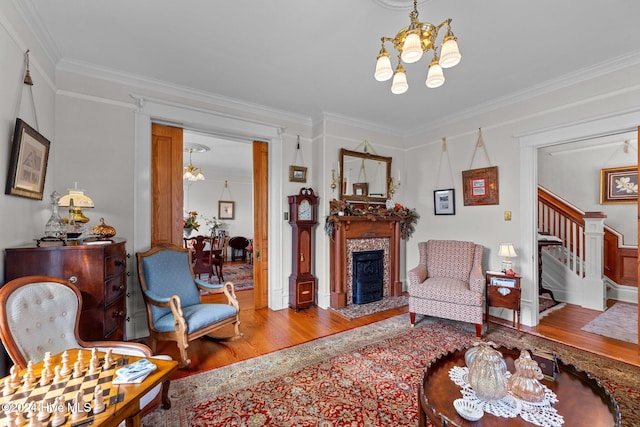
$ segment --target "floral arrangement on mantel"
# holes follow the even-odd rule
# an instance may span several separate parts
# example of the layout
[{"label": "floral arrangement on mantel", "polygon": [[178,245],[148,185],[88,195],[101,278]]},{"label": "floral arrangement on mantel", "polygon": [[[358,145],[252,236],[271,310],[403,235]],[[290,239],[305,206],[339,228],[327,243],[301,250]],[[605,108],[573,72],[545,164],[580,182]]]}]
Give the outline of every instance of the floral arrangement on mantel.
[{"label": "floral arrangement on mantel", "polygon": [[341,216],[352,216],[365,217],[371,221],[375,221],[379,218],[397,218],[401,220],[400,225],[400,237],[407,240],[414,233],[416,224],[420,216],[415,209],[408,208],[398,203],[391,209],[383,205],[366,205],[362,207],[356,206],[343,201],[334,200],[330,201],[330,212],[326,219],[324,229],[326,234],[330,236],[334,234],[335,228]]}]

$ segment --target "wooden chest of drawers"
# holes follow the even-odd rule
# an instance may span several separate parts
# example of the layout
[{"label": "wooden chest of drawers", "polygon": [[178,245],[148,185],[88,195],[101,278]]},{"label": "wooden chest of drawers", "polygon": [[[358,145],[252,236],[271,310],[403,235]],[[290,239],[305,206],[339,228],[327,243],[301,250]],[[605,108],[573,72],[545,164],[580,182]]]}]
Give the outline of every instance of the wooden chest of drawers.
[{"label": "wooden chest of drawers", "polygon": [[79,334],[82,339],[91,341],[100,340],[125,340],[126,298],[126,261],[125,240],[119,239],[106,244],[82,244],[75,246],[40,247],[30,246],[5,249],[5,283],[15,278],[30,275],[44,275],[62,278],[74,283],[82,293],[82,309],[80,319]]}]

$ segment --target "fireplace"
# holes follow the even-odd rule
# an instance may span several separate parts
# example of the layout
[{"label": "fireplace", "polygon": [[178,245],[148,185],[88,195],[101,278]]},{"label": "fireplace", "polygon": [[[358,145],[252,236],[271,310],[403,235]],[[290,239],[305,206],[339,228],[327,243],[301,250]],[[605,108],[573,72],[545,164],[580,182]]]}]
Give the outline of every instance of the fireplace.
[{"label": "fireplace", "polygon": [[352,274],[352,299],[354,304],[365,304],[383,299],[384,279],[384,250],[373,250],[371,251],[364,251],[354,252],[352,256],[353,273]]},{"label": "fireplace", "polygon": [[330,307],[335,308],[342,308],[354,303],[353,292],[354,259],[353,255],[358,252],[383,251],[382,262],[382,297],[402,295],[402,283],[399,279],[400,263],[400,219],[393,217],[378,217],[373,220],[363,216],[342,216],[338,219],[330,247]]}]

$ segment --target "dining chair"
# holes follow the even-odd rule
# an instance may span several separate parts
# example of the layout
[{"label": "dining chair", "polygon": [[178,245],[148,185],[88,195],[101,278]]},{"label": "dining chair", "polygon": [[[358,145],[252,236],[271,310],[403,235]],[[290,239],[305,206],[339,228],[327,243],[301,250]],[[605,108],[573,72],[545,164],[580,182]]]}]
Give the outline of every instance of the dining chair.
[{"label": "dining chair", "polygon": [[[192,266],[194,274],[200,279],[202,274],[208,274],[207,281],[211,278],[213,271],[213,266],[211,252],[211,238],[201,235],[200,235],[186,239],[186,245],[192,252]],[[219,274],[217,278],[220,278]]]},{"label": "dining chair", "polygon": [[223,272],[223,268],[225,257],[224,258],[225,242],[225,237],[219,235],[217,236],[213,236],[211,240],[210,255],[210,260],[211,272],[215,274],[218,279],[219,283],[221,283],[224,281]]}]

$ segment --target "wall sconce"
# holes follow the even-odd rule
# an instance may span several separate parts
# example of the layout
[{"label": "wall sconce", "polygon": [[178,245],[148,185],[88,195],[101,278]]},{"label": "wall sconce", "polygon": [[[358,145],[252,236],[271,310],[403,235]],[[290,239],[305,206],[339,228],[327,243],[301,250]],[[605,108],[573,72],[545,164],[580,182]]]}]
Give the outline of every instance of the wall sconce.
[{"label": "wall sconce", "polygon": [[502,271],[505,272],[512,270],[512,263],[510,258],[514,258],[518,256],[512,243],[500,243],[498,253],[498,257],[504,257],[504,260],[502,262]]},{"label": "wall sconce", "polygon": [[400,172],[399,170],[397,174],[397,179],[394,180],[393,176],[392,175],[389,179],[389,194],[392,196],[400,186],[401,185]]},{"label": "wall sconce", "polygon": [[342,181],[341,180],[340,175],[336,173],[335,169],[332,169],[331,172],[331,182],[330,186],[332,190],[333,193],[337,187],[337,183]]}]

